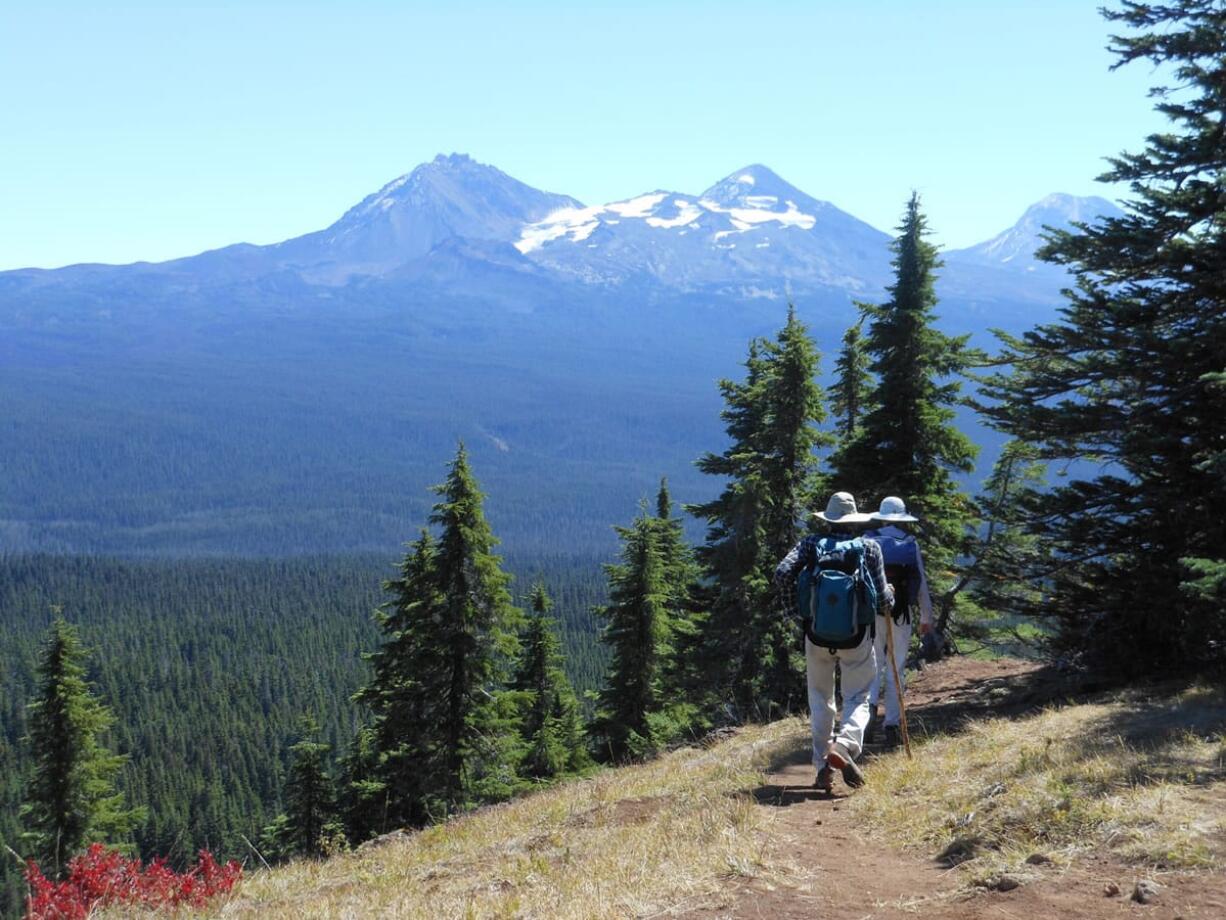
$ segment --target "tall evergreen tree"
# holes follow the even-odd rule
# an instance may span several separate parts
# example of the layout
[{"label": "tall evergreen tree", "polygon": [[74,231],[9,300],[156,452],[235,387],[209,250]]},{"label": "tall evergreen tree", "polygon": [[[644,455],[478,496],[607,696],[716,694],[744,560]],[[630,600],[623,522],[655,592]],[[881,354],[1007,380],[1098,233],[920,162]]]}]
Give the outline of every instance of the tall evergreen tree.
[{"label": "tall evergreen tree", "polygon": [[115,778],[127,758],[110,752],[99,739],[114,721],[110,712],[92,693],[86,678],[87,651],[82,645],[75,628],[58,616],[52,624],[38,671],[40,681],[37,699],[28,706],[28,744],[32,767],[20,816],[24,829],[22,840],[28,857],[36,860],[44,871],[59,874],[69,858],[90,843],[121,843],[143,817],[141,810],[124,808],[123,796],[115,788]]},{"label": "tall evergreen tree", "polygon": [[1014,369],[988,381],[989,415],[1007,433],[1037,445],[1043,458],[1063,461],[1092,459],[1095,466],[1042,496],[1030,519],[1030,530],[1058,555],[1045,612],[1055,621],[1057,648],[1123,674],[1178,670],[1212,662],[1226,640],[1226,513],[1226,386],[1226,178],[1226,8],[1217,0],[1173,0],[1163,4],[1126,1],[1105,16],[1135,31],[1111,40],[1118,67],[1141,59],[1171,70],[1177,89],[1156,88],[1157,109],[1171,121],[1171,131],[1150,136],[1142,152],[1114,157],[1103,181],[1129,183],[1133,196],[1124,215],[1050,235],[1042,256],[1073,271],[1077,279],[1061,319],[1006,342],[1004,357]]},{"label": "tall evergreen tree", "polygon": [[714,693],[733,704],[742,718],[767,719],[801,705],[803,694],[803,665],[798,634],[788,619],[779,617],[769,583],[773,568],[799,537],[804,519],[825,484],[818,473],[817,449],[829,446],[832,439],[816,427],[825,417],[817,378],[819,357],[805,327],[789,307],[787,322],[774,341],[758,340],[751,342],[745,382],[721,381],[730,446],[721,455],[707,454],[698,461],[699,470],[728,480],[719,498],[687,509],[708,522],[707,539],[696,553],[711,587],[705,598],[709,612],[704,660]]},{"label": "tall evergreen tree", "polygon": [[611,658],[604,687],[599,692],[598,707],[591,728],[598,755],[617,762],[649,756],[668,740],[658,717],[665,703],[660,689],[664,666],[670,654],[665,569],[660,550],[660,532],[653,518],[643,511],[630,526],[616,528],[622,542],[621,563],[606,565],[611,600],[600,612],[607,621],[602,640],[611,648]]},{"label": "tall evergreen tree", "polygon": [[[960,377],[977,357],[967,346],[968,336],[948,336],[935,328],[935,272],[940,266],[936,247],[927,241],[927,223],[915,194],[908,200],[898,238],[893,242],[895,280],[883,305],[863,305],[871,321],[865,345],[877,383],[857,436],[837,454],[838,482],[867,507],[888,495],[899,495],[924,522],[925,552],[935,592],[952,585],[941,573],[948,571],[955,557],[970,549],[974,506],[953,476],[971,472],[978,448],[954,426],[955,406],[963,402]],[[952,594],[943,599],[947,618]]]},{"label": "tall evergreen tree", "polygon": [[335,790],[328,771],[327,760],[331,752],[331,745],[319,741],[319,727],[313,718],[305,717],[302,722],[299,741],[290,747],[291,761],[286,784],[287,831],[295,852],[308,856],[323,856],[324,829],[335,817]]},{"label": "tall evergreen tree", "polygon": [[582,765],[585,753],[582,736],[573,723],[578,717],[578,705],[572,688],[562,669],[562,654],[555,621],[549,614],[553,602],[542,582],[533,586],[530,598],[531,612],[522,641],[522,653],[512,689],[522,695],[520,727],[525,749],[520,773],[534,780],[550,779]]},{"label": "tall evergreen tree", "polygon": [[445,809],[438,796],[444,768],[435,728],[448,679],[441,656],[443,638],[442,601],[437,570],[437,545],[431,533],[423,530],[400,564],[400,577],[384,583],[391,596],[375,616],[385,638],[380,648],[368,656],[373,672],[370,683],[355,695],[355,700],[371,709],[373,722],[362,734],[369,739],[369,753],[350,751],[352,775],[346,775],[347,819],[352,831],[370,831],[422,824]]},{"label": "tall evergreen tree", "polygon": [[444,799],[450,810],[481,800],[501,798],[513,791],[516,778],[514,708],[501,694],[518,650],[517,632],[523,620],[509,593],[510,576],[504,572],[494,549],[498,542],[483,514],[483,495],[469,465],[466,450],[461,443],[446,481],[434,489],[443,498],[435,507],[430,521],[440,528],[437,562],[444,634],[436,650],[445,660],[446,685],[443,700],[441,750],[444,760]]},{"label": "tall evergreen tree", "polygon": [[387,584],[392,597],[378,618],[387,640],[371,657],[375,675],[355,698],[370,707],[374,715],[371,729],[377,755],[376,775],[385,799],[386,822],[391,825],[418,824],[479,802],[505,796],[514,790],[517,753],[513,702],[504,696],[504,687],[518,646],[516,632],[520,619],[507,590],[509,580],[493,550],[497,542],[483,514],[482,496],[461,444],[445,482],[434,489],[442,496],[429,520],[440,529],[437,540],[425,531],[402,563],[402,577]]},{"label": "tall evergreen tree", "polygon": [[845,331],[839,355],[835,365],[835,383],[828,388],[830,410],[837,420],[836,433],[842,443],[850,443],[858,432],[861,420],[869,408],[872,395],[872,377],[869,371],[869,357],[866,351],[863,330],[865,315],[861,314],[860,319]]},{"label": "tall evergreen tree", "polygon": [[705,663],[702,655],[706,618],[699,606],[699,571],[693,552],[684,535],[682,520],[673,514],[673,505],[666,478],[662,478],[656,500],[655,523],[662,563],[670,637],[670,654],[663,665],[662,690],[666,698],[676,702],[687,709],[688,716],[678,710],[678,717],[692,723],[695,729],[699,728],[700,707],[695,704],[702,692],[705,675]]}]

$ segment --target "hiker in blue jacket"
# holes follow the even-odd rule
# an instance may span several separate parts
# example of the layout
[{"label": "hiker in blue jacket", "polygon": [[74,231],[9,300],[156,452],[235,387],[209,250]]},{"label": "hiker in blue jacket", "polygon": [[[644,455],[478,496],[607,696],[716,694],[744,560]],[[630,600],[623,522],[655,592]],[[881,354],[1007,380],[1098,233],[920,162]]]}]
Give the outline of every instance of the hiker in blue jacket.
[{"label": "hiker in blue jacket", "polygon": [[[846,642],[815,644],[807,626],[805,642],[807,686],[811,718],[813,761],[818,773],[814,787],[827,792],[832,789],[833,769],[839,769],[848,787],[860,787],[865,779],[855,761],[862,751],[864,733],[869,720],[869,693],[877,673],[872,626],[875,611],[868,611],[868,624],[858,628]],[[841,491],[831,496],[825,511],[816,513],[816,517],[827,525],[821,532],[802,538],[777,566],[773,580],[791,611],[798,608],[792,599],[801,573],[819,571],[830,557],[829,548],[836,541],[856,554],[866,579],[865,596],[872,597],[878,612],[888,610],[893,601],[893,592],[886,579],[881,548],[871,540],[857,540],[855,532],[871,521],[871,515],[859,513],[852,495]],[[843,699],[842,725],[837,737],[832,737],[836,711],[834,694],[836,663],[840,664]]]},{"label": "hiker in blue jacket", "polygon": [[885,686],[884,713],[884,741],[889,748],[899,744],[900,696],[894,684],[894,670],[890,665],[886,651],[887,626],[892,630],[892,643],[898,678],[905,693],[905,664],[912,634],[914,619],[918,613],[918,626],[921,637],[932,631],[933,611],[921,550],[915,537],[898,525],[918,523],[918,519],[908,513],[904,502],[900,497],[891,496],[883,499],[872,519],[885,525],[869,531],[864,535],[881,546],[887,577],[896,592],[891,624],[887,624],[884,616],[879,616],[876,628],[875,650],[878,664],[878,673],[873,682],[870,697],[870,709],[875,717],[884,682]]}]

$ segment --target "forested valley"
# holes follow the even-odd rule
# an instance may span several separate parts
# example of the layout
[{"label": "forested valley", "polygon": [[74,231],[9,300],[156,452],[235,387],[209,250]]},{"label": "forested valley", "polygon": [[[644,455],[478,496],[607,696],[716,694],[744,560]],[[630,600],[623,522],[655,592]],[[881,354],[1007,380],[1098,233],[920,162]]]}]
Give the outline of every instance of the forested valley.
[{"label": "forested valley", "polygon": [[[130,756],[118,783],[128,801],[146,806],[148,814],[133,836],[140,853],[167,855],[176,865],[191,861],[202,847],[229,858],[251,858],[241,834],[254,841],[282,807],[284,773],[304,715],[319,722],[322,737],[342,751],[356,730],[361,710],[350,699],[366,678],[362,654],[374,649],[378,632],[372,614],[386,598],[381,582],[395,576],[395,559],[366,556],[264,560],[152,559],[140,560],[76,556],[22,555],[0,559],[0,792],[0,841],[18,848],[18,811],[29,772],[22,740],[27,731],[26,708],[36,689],[35,669],[48,628],[57,612],[79,627],[83,642],[91,651],[88,676],[117,719],[107,745]],[[607,656],[597,641],[592,608],[606,597],[598,559],[510,560],[507,568],[521,574],[512,587],[517,597],[539,576],[554,598],[568,674],[582,691],[598,686]],[[7,853],[2,861],[6,916],[18,913],[24,896],[20,865]]]}]

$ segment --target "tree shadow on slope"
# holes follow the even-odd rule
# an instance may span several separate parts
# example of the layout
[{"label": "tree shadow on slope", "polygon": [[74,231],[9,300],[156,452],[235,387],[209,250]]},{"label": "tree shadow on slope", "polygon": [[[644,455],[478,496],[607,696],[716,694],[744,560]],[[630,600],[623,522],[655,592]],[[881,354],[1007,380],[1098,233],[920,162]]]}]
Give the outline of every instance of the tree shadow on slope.
[{"label": "tree shadow on slope", "polygon": [[986,718],[1023,718],[1053,704],[1076,702],[1104,689],[1102,682],[1086,676],[1064,672],[1051,665],[1019,660],[981,661],[969,659],[953,659],[930,665],[909,680],[906,703],[912,737],[958,733],[972,722]]},{"label": "tree shadow on slope", "polygon": [[1093,758],[1109,759],[1115,767],[1115,776],[1097,793],[1105,795],[1122,784],[1131,787],[1164,783],[1188,786],[1207,786],[1226,781],[1226,690],[1200,687],[1179,690],[1169,685],[1157,686],[1122,692],[1111,699],[1115,706],[1106,713],[1083,724],[1078,737],[1062,741],[1069,757],[1083,762]]}]

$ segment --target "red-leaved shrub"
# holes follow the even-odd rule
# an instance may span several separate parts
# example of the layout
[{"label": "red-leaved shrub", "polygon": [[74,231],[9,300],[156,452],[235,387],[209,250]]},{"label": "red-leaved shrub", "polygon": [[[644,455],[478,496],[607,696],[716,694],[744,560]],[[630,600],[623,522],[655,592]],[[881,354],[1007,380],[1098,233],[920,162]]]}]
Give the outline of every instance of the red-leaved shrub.
[{"label": "red-leaved shrub", "polygon": [[26,878],[29,888],[26,920],[85,920],[93,909],[115,904],[132,904],[153,907],[186,905],[199,906],[213,896],[229,892],[242,875],[241,866],[234,860],[220,866],[208,851],[201,851],[196,865],[182,873],[176,873],[161,859],[154,859],[147,866],[95,842],[85,853],[69,861],[67,878],[58,882],[46,879],[34,861],[27,863]]}]

